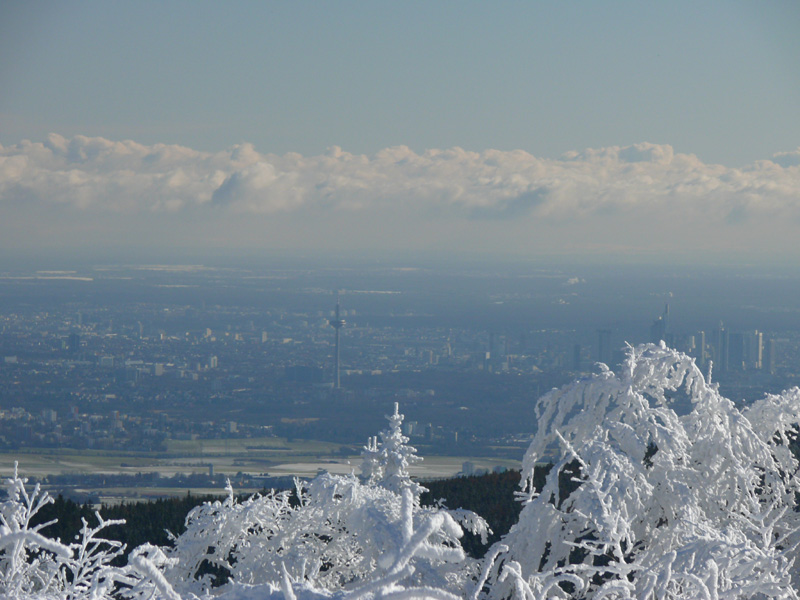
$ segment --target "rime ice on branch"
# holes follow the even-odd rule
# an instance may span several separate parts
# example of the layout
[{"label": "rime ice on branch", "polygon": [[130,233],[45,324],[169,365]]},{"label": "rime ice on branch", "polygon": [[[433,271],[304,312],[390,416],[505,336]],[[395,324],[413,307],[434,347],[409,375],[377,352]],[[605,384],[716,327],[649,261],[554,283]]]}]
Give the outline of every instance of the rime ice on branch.
[{"label": "rime ice on branch", "polygon": [[[509,550],[499,555],[489,596],[493,598],[752,598],[797,598],[792,566],[797,554],[799,518],[797,499],[800,488],[797,459],[790,447],[800,424],[800,389],[792,389],[779,396],[768,396],[742,412],[705,380],[691,358],[662,346],[646,345],[631,349],[619,375],[606,371],[547,394],[537,403],[538,428],[523,463],[523,509],[519,521],[502,542]],[[554,463],[541,492],[533,490],[533,467],[542,461]]]},{"label": "rime ice on branch", "polygon": [[[229,486],[227,500],[196,507],[187,518],[187,529],[169,549],[145,545],[131,551],[126,567],[111,567],[110,562],[122,549],[94,537],[108,522],[83,529],[83,538],[69,546],[47,539],[29,520],[48,498],[36,488],[31,495],[17,476],[7,481],[9,499],[0,505],[0,594],[5,598],[92,600],[122,599],[249,600],[374,599],[575,600],[726,600],[758,598],[797,599],[798,581],[792,581],[800,540],[798,437],[800,390],[795,388],[740,410],[704,379],[691,358],[662,346],[647,345],[631,348],[619,375],[607,370],[547,394],[537,403],[537,431],[524,459],[521,498],[525,503],[519,522],[480,562],[466,557],[459,544],[462,527],[486,533],[485,522],[472,513],[419,505],[419,486],[408,477],[408,466],[419,458],[401,433],[403,417],[396,406],[380,439],[372,438],[364,451],[363,483],[354,476],[321,475],[306,484],[298,482],[296,496],[280,491],[238,502]],[[541,490],[533,489],[534,468],[541,462],[554,463]],[[212,589],[211,577],[198,574],[208,564],[230,577],[226,584]]]}]

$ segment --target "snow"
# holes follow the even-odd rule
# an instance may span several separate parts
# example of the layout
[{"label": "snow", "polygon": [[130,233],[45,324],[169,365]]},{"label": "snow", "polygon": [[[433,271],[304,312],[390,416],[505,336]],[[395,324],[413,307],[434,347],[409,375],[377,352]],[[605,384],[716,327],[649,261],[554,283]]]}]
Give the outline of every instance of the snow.
[{"label": "snow", "polygon": [[[361,476],[322,473],[309,482],[297,482],[296,501],[283,491],[238,501],[229,486],[227,499],[198,506],[187,517],[187,531],[163,549],[147,544],[129,551],[125,567],[112,566],[112,560],[127,550],[100,537],[107,525],[98,514],[95,527],[85,523],[78,539],[69,546],[46,538],[46,525],[30,526],[31,518],[50,498],[16,474],[5,482],[9,498],[0,505],[0,595],[5,598],[100,600],[131,598],[175,600],[348,599],[470,598],[474,600],[583,598],[590,599],[673,599],[798,598],[794,567],[800,541],[798,460],[792,450],[800,421],[800,390],[795,388],[740,409],[718,393],[688,357],[663,346],[645,345],[629,349],[628,359],[617,375],[606,369],[538,399],[536,433],[524,458],[520,499],[524,505],[518,524],[480,560],[467,557],[459,543],[464,529],[486,536],[487,522],[472,512],[420,505],[421,486],[409,477],[409,468],[421,460],[402,434],[403,417],[396,404],[385,431],[364,446]],[[229,574],[229,580],[218,587],[209,575],[198,576],[198,568],[208,562]],[[533,488],[534,467],[544,461],[554,464],[541,491]]]}]

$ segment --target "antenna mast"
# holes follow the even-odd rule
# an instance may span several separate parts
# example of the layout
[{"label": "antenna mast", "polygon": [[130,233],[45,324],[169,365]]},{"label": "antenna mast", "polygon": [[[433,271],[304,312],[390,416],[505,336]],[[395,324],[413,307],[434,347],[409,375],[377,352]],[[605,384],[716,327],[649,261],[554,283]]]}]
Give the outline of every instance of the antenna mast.
[{"label": "antenna mast", "polygon": [[339,331],[345,324],[345,320],[340,317],[339,294],[337,290],[337,295],[335,311],[335,317],[329,321],[330,325],[335,328],[335,360],[334,383],[334,388],[339,389],[340,387],[340,372]]}]

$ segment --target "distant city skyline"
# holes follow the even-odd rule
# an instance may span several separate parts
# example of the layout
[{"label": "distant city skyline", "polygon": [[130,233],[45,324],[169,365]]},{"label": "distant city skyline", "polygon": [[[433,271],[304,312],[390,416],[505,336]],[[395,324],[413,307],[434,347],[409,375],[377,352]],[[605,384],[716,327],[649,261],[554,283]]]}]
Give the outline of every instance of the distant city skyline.
[{"label": "distant city skyline", "polygon": [[3,3],[0,15],[0,248],[4,253],[149,252],[166,258],[178,252],[411,253],[446,256],[538,257],[663,263],[800,262],[796,233],[800,217],[800,5],[790,2],[559,3],[243,3],[169,2],[89,3]]}]

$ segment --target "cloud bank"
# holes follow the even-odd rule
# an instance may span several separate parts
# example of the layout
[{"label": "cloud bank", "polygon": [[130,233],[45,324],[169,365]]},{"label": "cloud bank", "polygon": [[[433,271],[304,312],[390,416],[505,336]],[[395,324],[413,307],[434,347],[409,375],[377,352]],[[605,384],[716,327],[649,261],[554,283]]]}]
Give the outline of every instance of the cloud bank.
[{"label": "cloud bank", "polygon": [[[404,146],[389,148],[370,156],[351,154],[337,147],[320,156],[262,154],[246,143],[213,154],[175,145],[152,145],[79,136],[68,139],[52,133],[44,143],[27,141],[0,148],[0,213],[14,219],[26,213],[41,215],[55,209],[66,220],[82,217],[86,231],[95,217],[107,224],[117,219],[144,220],[163,218],[175,223],[182,221],[289,223],[337,221],[379,228],[398,222],[420,225],[419,235],[436,237],[438,230],[450,243],[513,224],[514,235],[544,233],[545,228],[574,227],[575,232],[591,233],[596,223],[605,223],[607,235],[639,228],[647,235],[662,228],[669,228],[673,237],[680,224],[692,223],[694,231],[752,222],[783,224],[800,222],[800,150],[780,153],[740,169],[704,163],[694,155],[677,153],[670,146],[647,143],[570,152],[557,159],[539,158],[521,150],[472,152],[457,148],[417,153]],[[524,240],[511,241],[524,250]]]}]

